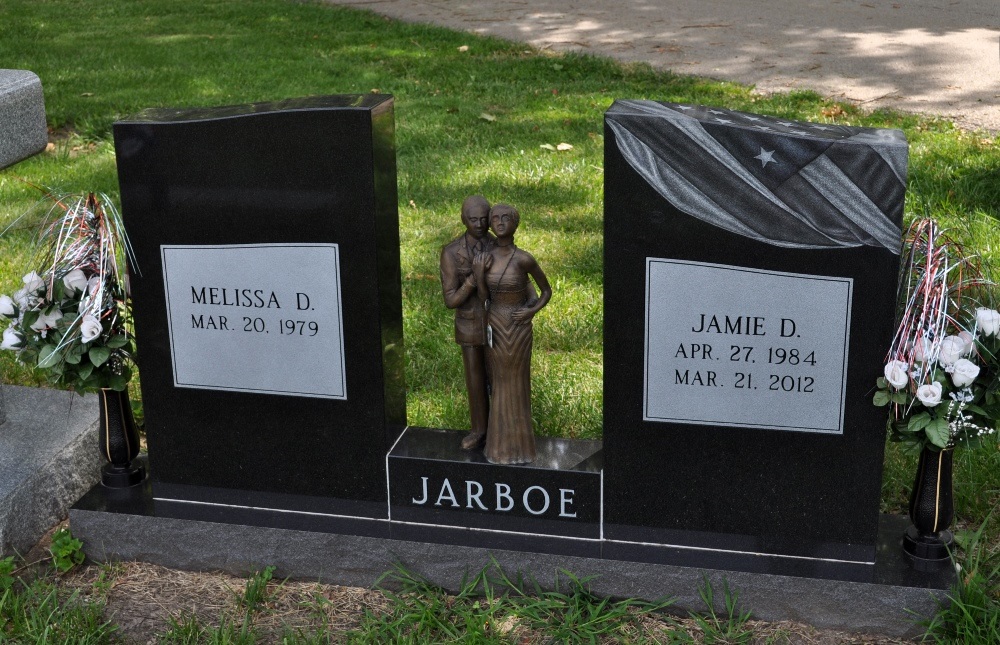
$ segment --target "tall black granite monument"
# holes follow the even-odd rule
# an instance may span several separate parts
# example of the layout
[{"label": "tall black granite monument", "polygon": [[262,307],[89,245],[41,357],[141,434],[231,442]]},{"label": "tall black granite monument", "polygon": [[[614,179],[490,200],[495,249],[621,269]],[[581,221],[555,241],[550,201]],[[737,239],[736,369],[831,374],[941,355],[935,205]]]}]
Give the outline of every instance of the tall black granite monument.
[{"label": "tall black granite monument", "polygon": [[867,396],[891,340],[907,165],[907,143],[899,131],[792,122],[727,110],[645,101],[618,101],[606,112],[605,185],[605,342],[605,353],[605,556],[658,562],[684,552],[692,563],[836,577],[864,577],[875,562],[884,438],[884,415]]},{"label": "tall black granite monument", "polygon": [[446,586],[492,562],[546,581],[559,569],[596,578],[596,593],[651,598],[680,593],[678,607],[699,608],[697,585],[734,581],[743,603],[764,619],[808,619],[822,626],[912,633],[911,610],[932,613],[954,576],[913,571],[899,544],[907,520],[878,515],[885,420],[868,395],[892,332],[907,148],[899,132],[791,122],[721,109],[620,100],[606,113],[604,442],[539,438],[538,458],[530,465],[497,465],[459,447],[461,432],[405,426],[398,224],[391,99],[384,96],[318,98],[208,110],[152,110],[115,126],[123,211],[136,255],[131,281],[153,485],[92,490],[71,510],[71,521],[92,559],[148,559],[176,566],[246,572],[273,564],[280,574],[368,585],[397,562]]},{"label": "tall black granite monument", "polygon": [[405,427],[399,249],[392,97],[365,95],[323,97],[202,110],[153,109],[114,125],[123,216],[136,258],[130,275],[155,511],[234,521],[249,513],[283,527],[305,526],[387,535],[386,453]]}]

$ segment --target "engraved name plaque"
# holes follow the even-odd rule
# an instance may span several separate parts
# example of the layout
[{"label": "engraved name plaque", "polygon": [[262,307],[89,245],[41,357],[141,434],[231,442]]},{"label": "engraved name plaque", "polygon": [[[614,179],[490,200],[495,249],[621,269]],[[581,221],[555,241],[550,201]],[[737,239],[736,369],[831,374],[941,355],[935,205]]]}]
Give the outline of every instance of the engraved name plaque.
[{"label": "engraved name plaque", "polygon": [[851,278],[808,275],[669,259],[646,258],[644,420],[649,421],[842,434],[853,282]]},{"label": "engraved name plaque", "polygon": [[179,387],[346,400],[339,253],[338,244],[253,244],[201,246],[187,245],[162,245],[161,249],[168,318],[174,385]]}]

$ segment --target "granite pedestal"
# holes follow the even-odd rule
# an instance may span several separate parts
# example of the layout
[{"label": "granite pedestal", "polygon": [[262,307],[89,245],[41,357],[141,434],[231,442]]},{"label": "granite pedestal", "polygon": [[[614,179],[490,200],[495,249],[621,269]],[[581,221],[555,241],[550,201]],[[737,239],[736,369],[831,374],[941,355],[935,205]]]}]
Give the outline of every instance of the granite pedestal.
[{"label": "granite pedestal", "polygon": [[56,523],[66,518],[69,507],[99,480],[101,461],[97,446],[98,401],[96,396],[90,395],[83,397],[65,391],[2,385],[0,391],[6,405],[6,420],[0,427],[0,556],[26,552]]}]

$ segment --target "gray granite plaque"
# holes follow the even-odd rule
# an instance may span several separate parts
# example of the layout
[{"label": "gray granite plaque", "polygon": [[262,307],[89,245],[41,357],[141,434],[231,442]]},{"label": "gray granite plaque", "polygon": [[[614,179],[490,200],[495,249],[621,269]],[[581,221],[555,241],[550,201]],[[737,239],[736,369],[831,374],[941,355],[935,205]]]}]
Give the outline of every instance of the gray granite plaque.
[{"label": "gray granite plaque", "polygon": [[338,244],[253,244],[204,246],[162,245],[161,249],[175,387],[181,387],[335,399],[346,399],[339,255]]},{"label": "gray granite plaque", "polygon": [[647,258],[645,324],[644,420],[652,421],[842,434],[853,281],[849,278],[807,275],[669,259]]}]

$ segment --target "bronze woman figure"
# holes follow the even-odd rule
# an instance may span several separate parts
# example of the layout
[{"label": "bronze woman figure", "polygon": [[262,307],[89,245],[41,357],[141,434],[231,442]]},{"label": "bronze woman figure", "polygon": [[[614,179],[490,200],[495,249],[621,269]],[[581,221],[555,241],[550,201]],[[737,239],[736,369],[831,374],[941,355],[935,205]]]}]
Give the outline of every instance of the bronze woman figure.
[{"label": "bronze woman figure", "polygon": [[[492,391],[486,443],[483,453],[489,462],[500,464],[530,463],[535,457],[535,442],[531,417],[530,382],[530,366],[532,343],[532,319],[551,299],[551,288],[543,271],[532,255],[514,245],[514,235],[519,223],[519,215],[516,209],[506,204],[496,204],[490,211],[490,226],[496,238],[496,247],[476,257],[473,266],[478,285],[478,291],[486,309],[486,359]],[[533,299],[528,278],[529,274],[534,279],[540,293],[537,299]]]}]

